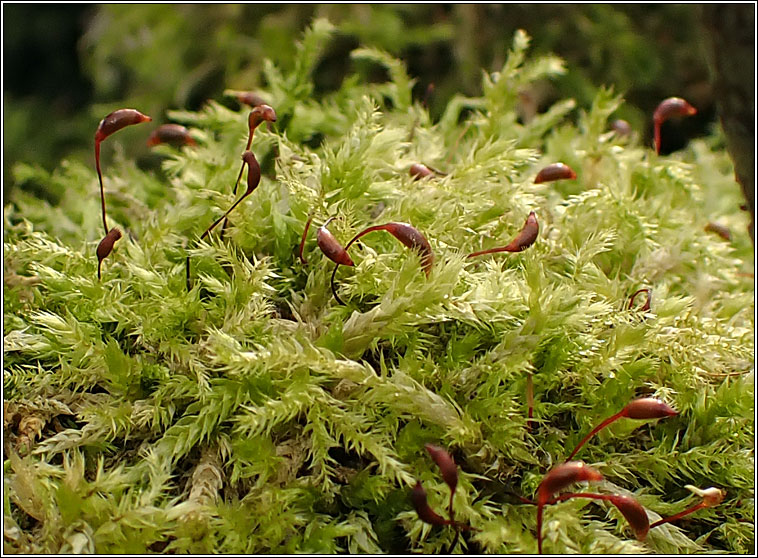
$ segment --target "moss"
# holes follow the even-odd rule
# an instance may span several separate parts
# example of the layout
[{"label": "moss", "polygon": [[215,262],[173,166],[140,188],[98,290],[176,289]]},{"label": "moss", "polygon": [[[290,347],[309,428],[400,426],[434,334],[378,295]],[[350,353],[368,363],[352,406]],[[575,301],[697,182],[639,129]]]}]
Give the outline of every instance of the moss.
[{"label": "moss", "polygon": [[[456,516],[480,530],[461,539],[470,552],[535,552],[535,512],[512,498],[514,492],[530,498],[545,471],[561,460],[591,427],[635,397],[654,393],[676,407],[680,415],[662,422],[621,421],[583,447],[583,457],[615,485],[638,495],[650,512],[665,516],[690,506],[684,484],[725,488],[725,503],[678,524],[654,529],[645,543],[634,542],[618,516],[595,503],[565,502],[546,512],[545,549],[551,552],[741,552],[750,547],[754,469],[753,316],[753,257],[738,191],[718,132],[669,157],[606,130],[623,99],[604,89],[585,110],[565,99],[531,120],[518,119],[519,90],[565,71],[556,57],[529,58],[527,34],[518,32],[501,72],[484,76],[481,97],[454,98],[438,123],[411,94],[412,81],[401,62],[376,49],[359,49],[354,56],[386,66],[391,81],[372,85],[351,77],[319,103],[311,98],[313,71],[334,30],[320,20],[304,35],[291,73],[267,63],[268,94],[280,118],[270,129],[259,128],[252,147],[265,172],[260,186],[233,214],[224,236],[197,241],[203,230],[233,202],[231,191],[247,130],[246,114],[210,102],[198,112],[171,111],[170,118],[193,128],[198,147],[160,147],[162,174],[145,173],[118,155],[104,172],[111,217],[125,232],[96,280],[95,246],[100,236],[98,184],[94,169],[64,161],[52,174],[20,163],[13,171],[64,194],[55,206],[20,193],[5,210],[5,475],[6,550],[17,552],[361,552],[446,551],[454,533],[420,523],[405,496],[417,477],[426,483],[431,505],[441,510],[447,494],[422,446],[429,442],[451,448],[461,469]],[[342,243],[367,226],[393,221],[410,222],[428,238],[437,258],[428,278],[417,255],[386,234],[368,235],[350,252],[357,266],[337,272],[342,307],[333,301],[328,280],[333,266],[319,253],[312,234],[304,244],[308,265],[299,264],[296,246],[310,214],[316,225],[338,214],[329,228]],[[539,238],[526,251],[466,259],[467,253],[508,243],[533,209],[540,220]],[[573,181],[533,184],[537,171],[558,160],[570,165],[579,176]],[[525,374],[535,377],[535,425],[526,429]],[[627,308],[629,296],[643,286],[652,290],[650,311]],[[416,181],[407,172],[413,162],[422,162],[448,174]],[[732,227],[730,242],[702,230],[713,219]],[[185,254],[192,257],[192,290],[185,289]]]}]

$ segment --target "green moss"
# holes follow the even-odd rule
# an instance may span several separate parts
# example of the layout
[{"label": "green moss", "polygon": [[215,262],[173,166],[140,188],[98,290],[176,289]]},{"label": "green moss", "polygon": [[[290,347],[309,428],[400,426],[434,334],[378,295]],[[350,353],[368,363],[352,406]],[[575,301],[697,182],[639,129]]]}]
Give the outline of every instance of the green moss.
[{"label": "green moss", "polygon": [[[566,71],[552,55],[529,60],[527,35],[518,32],[501,72],[484,76],[482,97],[453,99],[438,124],[411,95],[412,81],[401,62],[376,49],[358,49],[354,57],[388,68],[390,82],[370,85],[352,77],[320,103],[312,99],[312,73],[333,32],[327,21],[317,21],[298,46],[292,72],[267,63],[268,92],[280,118],[256,132],[253,148],[265,171],[260,186],[232,215],[224,237],[197,238],[233,201],[231,190],[246,132],[246,114],[209,103],[199,112],[172,112],[170,117],[195,129],[198,147],[160,148],[164,174],[144,173],[118,155],[104,173],[111,220],[127,232],[103,264],[103,281],[97,282],[95,249],[100,233],[95,169],[64,162],[52,173],[17,164],[17,180],[35,180],[62,194],[57,206],[20,194],[5,210],[5,317],[6,549],[18,552],[359,552],[446,551],[454,532],[421,524],[406,497],[416,478],[423,480],[435,508],[443,508],[447,493],[422,446],[430,441],[451,448],[463,473],[456,497],[457,517],[480,530],[461,538],[469,552],[535,552],[535,510],[512,499],[514,492],[531,498],[545,471],[562,460],[589,429],[637,395],[657,394],[680,411],[679,416],[657,422],[621,421],[590,442],[579,457],[599,467],[609,483],[636,494],[652,514],[669,515],[691,505],[684,484],[725,488],[727,501],[678,525],[655,528],[644,542],[633,541],[618,513],[593,502],[565,502],[546,511],[545,548],[547,552],[742,552],[753,544],[751,499],[754,488],[753,292],[753,255],[729,161],[717,133],[667,158],[605,130],[623,99],[604,89],[572,125],[573,101],[561,101],[533,120],[519,120],[517,89]],[[430,240],[437,261],[427,278],[417,256],[382,231],[365,236],[351,251],[356,267],[338,269],[337,287],[347,306],[335,304],[328,283],[333,266],[316,248],[313,229],[305,244],[306,266],[296,258],[300,236],[311,213],[316,227],[335,215],[330,228],[342,244],[366,226],[391,221],[411,222]],[[539,238],[528,250],[467,259],[465,254],[508,243],[533,209],[541,222]],[[570,164],[578,179],[534,185],[536,172],[556,160]],[[629,295],[644,286],[653,290],[650,312],[628,309]],[[420,160],[448,175],[414,182],[407,168]],[[526,373],[534,374],[535,426],[526,429]],[[731,242],[702,230],[712,219],[731,226]],[[185,256],[192,260],[192,290],[185,288]]]}]

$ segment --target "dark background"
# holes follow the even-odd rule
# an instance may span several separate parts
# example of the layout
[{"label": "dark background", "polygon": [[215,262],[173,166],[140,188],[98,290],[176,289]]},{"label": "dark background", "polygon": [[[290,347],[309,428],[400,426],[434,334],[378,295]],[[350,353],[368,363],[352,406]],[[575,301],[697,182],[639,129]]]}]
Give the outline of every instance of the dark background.
[{"label": "dark background", "polygon": [[[703,24],[702,6],[681,4],[561,5],[538,4],[294,5],[145,5],[25,4],[4,4],[4,194],[8,194],[14,186],[10,172],[15,161],[39,164],[50,170],[66,157],[92,158],[92,137],[100,118],[115,108],[132,107],[155,116],[173,108],[199,109],[210,98],[229,103],[222,90],[265,88],[260,71],[264,57],[283,67],[291,65],[296,43],[314,17],[327,17],[339,30],[315,73],[316,95],[335,89],[346,75],[358,71],[348,54],[357,46],[376,46],[404,59],[420,100],[430,83],[435,89],[429,100],[432,115],[438,117],[452,94],[480,95],[482,70],[495,71],[502,67],[515,30],[523,27],[532,38],[531,54],[555,53],[566,61],[568,73],[546,85],[538,100],[541,109],[560,98],[573,97],[581,108],[587,108],[600,85],[612,85],[627,101],[616,116],[629,120],[648,145],[652,140],[652,111],[664,97],[682,96],[699,109],[697,116],[665,124],[663,154],[682,148],[688,138],[709,133],[716,121],[716,101],[709,71],[711,30]],[[750,33],[754,50],[754,5],[748,5],[731,25],[743,25]],[[742,73],[754,63],[738,55],[733,72]],[[367,71],[366,79],[384,79]]]}]

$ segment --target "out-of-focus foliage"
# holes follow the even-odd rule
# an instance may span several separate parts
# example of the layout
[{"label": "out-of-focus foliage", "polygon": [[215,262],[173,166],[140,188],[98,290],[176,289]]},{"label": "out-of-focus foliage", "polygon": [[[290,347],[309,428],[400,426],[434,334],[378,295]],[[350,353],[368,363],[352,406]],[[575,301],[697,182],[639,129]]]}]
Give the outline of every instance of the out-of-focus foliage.
[{"label": "out-of-focus foliage", "polygon": [[[91,136],[98,121],[116,107],[131,106],[162,120],[167,109],[198,109],[210,98],[235,108],[235,103],[221,94],[226,89],[254,89],[268,86],[262,62],[266,57],[282,70],[293,69],[296,42],[313,17],[326,17],[336,25],[337,34],[319,60],[313,77],[315,97],[338,88],[346,76],[357,72],[368,80],[383,81],[386,75],[379,66],[350,58],[350,52],[359,46],[383,50],[403,60],[416,81],[413,97],[422,99],[431,83],[435,88],[428,97],[432,118],[438,118],[454,94],[473,95],[478,91],[481,70],[494,71],[501,67],[513,32],[522,27],[533,37],[534,51],[539,54],[553,52],[562,57],[570,71],[548,84],[542,83],[529,93],[536,108],[543,109],[559,99],[572,98],[585,107],[603,84],[612,86],[627,99],[617,116],[628,119],[645,139],[649,136],[649,116],[659,100],[674,94],[684,96],[700,109],[699,115],[682,123],[667,134],[668,150],[683,147],[685,138],[704,131],[713,118],[713,106],[699,34],[698,7],[684,4],[626,5],[411,4],[405,5],[330,4],[163,5],[143,4],[103,4],[78,7],[83,33],[79,42],[80,66],[93,89],[81,86],[83,98],[93,98],[96,104],[51,110],[62,80],[54,81],[55,71],[37,71],[36,90],[18,86],[34,68],[11,75],[5,102],[5,175],[16,159],[53,168],[56,158],[75,152],[80,160],[90,160]],[[58,12],[75,8],[6,6],[5,55],[25,61],[29,45],[56,37],[56,28],[67,20]],[[57,54],[42,67],[54,69],[61,59]],[[80,75],[76,67],[68,69],[72,78]],[[52,43],[47,52],[55,51],[57,43]]]},{"label": "out-of-focus foliage", "polygon": [[[155,148],[161,168],[144,172],[125,153],[148,135],[148,125],[131,127],[109,139],[105,180],[110,220],[125,231],[97,281],[95,247],[100,235],[99,184],[90,161],[62,160],[52,172],[24,163],[13,166],[16,181],[38,184],[50,193],[50,203],[22,191],[4,213],[4,545],[9,553],[443,553],[453,541],[453,530],[422,524],[408,501],[408,488],[421,478],[436,510],[448,495],[423,447],[430,442],[450,448],[460,468],[455,517],[479,530],[462,535],[460,549],[474,553],[534,553],[535,509],[512,495],[532,496],[541,479],[591,427],[636,396],[655,394],[681,413],[662,421],[621,421],[592,440],[578,457],[598,467],[607,480],[599,490],[632,492],[655,518],[681,511],[693,503],[685,484],[726,489],[726,501],[677,524],[654,528],[643,543],[634,540],[618,513],[600,504],[571,501],[547,507],[544,528],[546,551],[563,554],[747,552],[754,546],[754,316],[753,261],[732,169],[718,133],[694,140],[677,154],[657,156],[638,136],[620,137],[607,126],[624,105],[620,95],[604,87],[587,104],[566,98],[534,111],[525,92],[572,72],[551,53],[528,53],[529,34],[517,31],[494,72],[479,72],[479,89],[452,97],[437,121],[411,93],[417,76],[387,50],[367,45],[351,50],[353,60],[387,73],[384,80],[353,73],[329,91],[318,92],[316,79],[340,26],[318,19],[295,41],[288,65],[261,60],[265,94],[279,111],[276,123],[258,128],[252,147],[264,170],[260,186],[233,214],[225,234],[199,241],[201,232],[233,202],[232,188],[247,135],[247,110],[209,100],[200,110],[170,110],[167,117],[190,128],[198,146]],[[392,221],[412,222],[429,240],[437,258],[427,278],[417,255],[383,233],[365,237],[351,250],[357,266],[338,270],[338,288],[347,306],[334,303],[328,282],[332,267],[316,246],[313,230],[305,243],[306,266],[295,255],[308,215],[318,225],[336,215],[329,228],[341,242],[367,226]],[[539,215],[540,236],[525,252],[466,259],[469,252],[504,244],[518,232],[530,210]],[[577,179],[535,185],[538,170],[559,160],[576,169]],[[526,373],[534,374],[535,425],[526,429]],[[629,295],[643,286],[653,289],[650,311],[629,307]],[[407,170],[421,160],[447,175],[414,181]],[[730,241],[703,230],[710,220],[732,229]],[[192,289],[185,288],[186,254],[192,255]]]}]

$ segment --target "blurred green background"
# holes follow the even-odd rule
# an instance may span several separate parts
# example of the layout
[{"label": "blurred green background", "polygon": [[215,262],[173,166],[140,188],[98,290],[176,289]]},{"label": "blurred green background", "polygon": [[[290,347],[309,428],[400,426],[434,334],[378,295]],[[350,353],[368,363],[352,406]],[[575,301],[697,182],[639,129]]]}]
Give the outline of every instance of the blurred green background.
[{"label": "blurred green background", "polygon": [[265,89],[261,72],[264,57],[284,68],[291,66],[296,42],[314,17],[326,17],[340,30],[316,71],[316,95],[334,90],[346,76],[357,72],[370,81],[386,79],[379,69],[350,60],[349,51],[359,46],[379,47],[404,60],[416,80],[416,97],[421,100],[433,83],[428,100],[432,115],[438,117],[453,93],[480,94],[482,72],[500,69],[515,30],[522,27],[533,37],[532,54],[554,53],[566,60],[569,72],[534,93],[538,110],[561,98],[573,97],[580,107],[588,107],[599,86],[610,85],[628,101],[616,116],[630,121],[646,143],[650,143],[652,110],[665,96],[683,96],[700,110],[695,118],[682,120],[665,138],[664,153],[683,147],[687,138],[708,133],[716,119],[699,6],[679,4],[625,4],[621,5],[433,4],[398,5],[340,4],[152,5],[4,4],[4,193],[7,197],[15,186],[34,191],[34,184],[13,184],[10,171],[15,161],[31,162],[52,170],[64,158],[92,159],[92,137],[100,119],[115,108],[134,107],[164,123],[166,109],[197,109],[209,98],[235,107],[236,101],[223,95],[224,89]]}]

